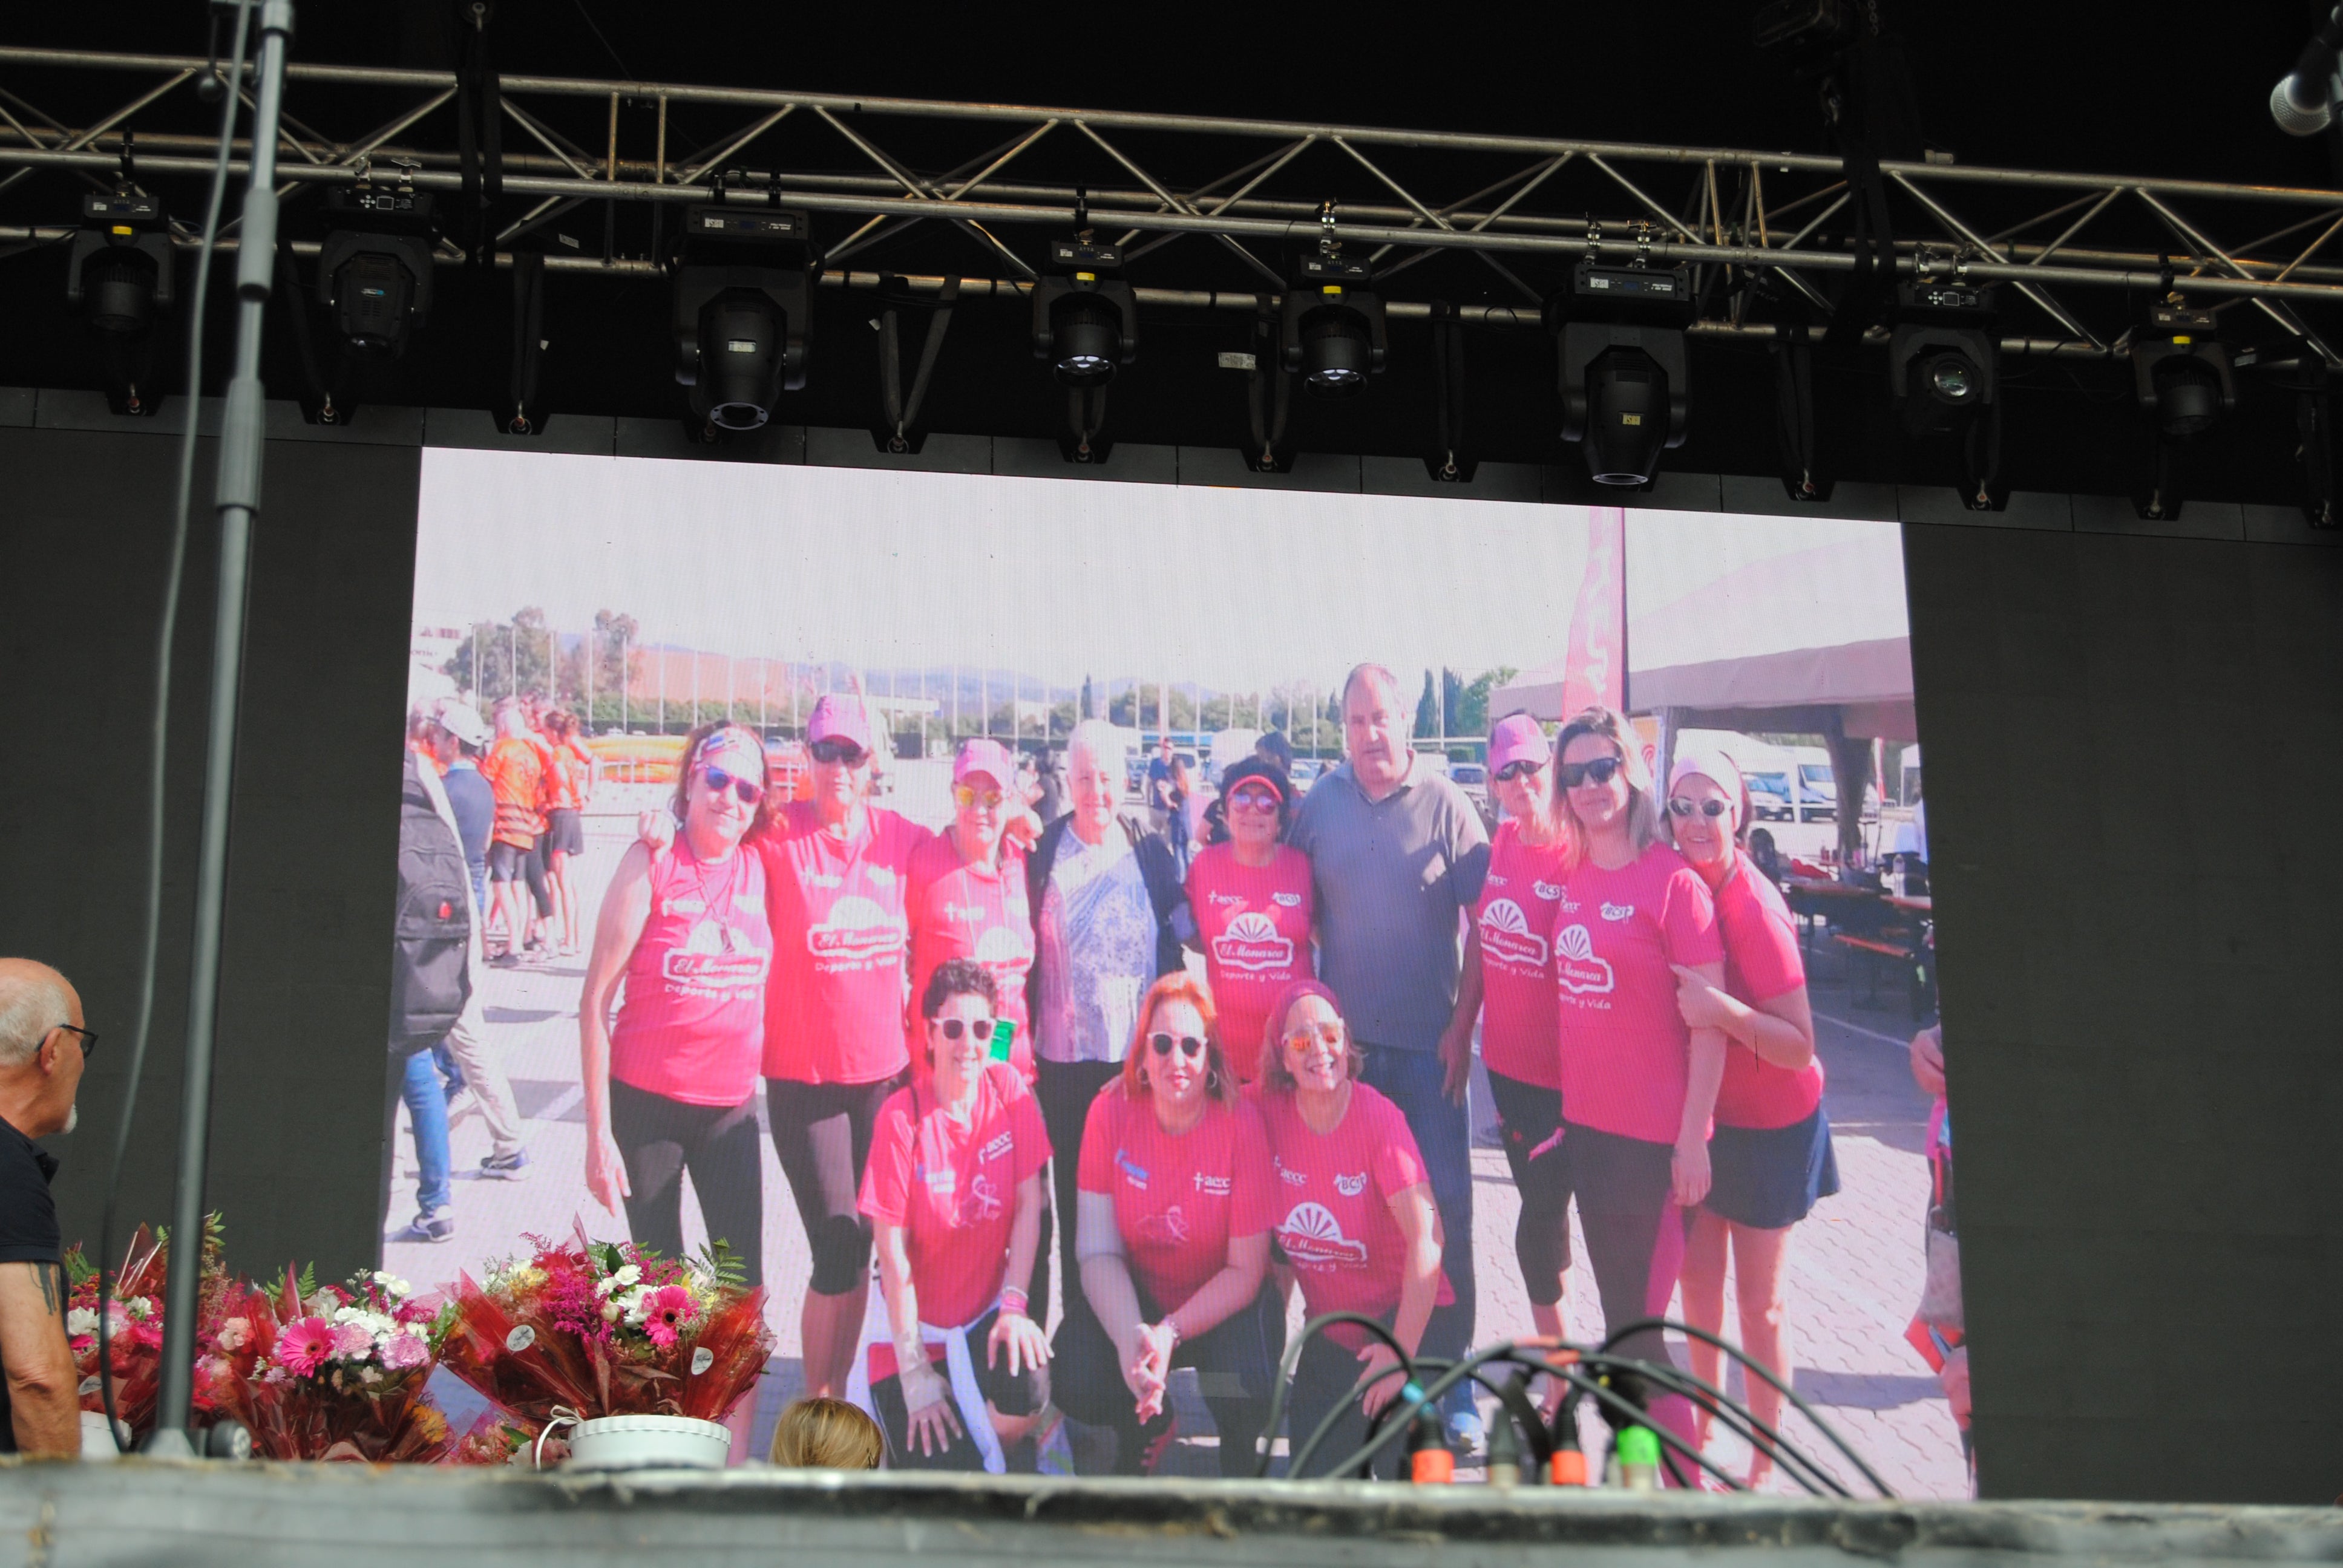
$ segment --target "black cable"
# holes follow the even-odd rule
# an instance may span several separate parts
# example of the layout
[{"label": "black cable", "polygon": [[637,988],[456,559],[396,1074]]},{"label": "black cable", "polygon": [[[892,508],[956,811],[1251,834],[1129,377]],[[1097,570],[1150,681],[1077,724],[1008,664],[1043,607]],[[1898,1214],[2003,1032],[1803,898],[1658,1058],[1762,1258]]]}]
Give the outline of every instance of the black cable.
[{"label": "black cable", "polygon": [[[1647,1412],[1575,1368],[1561,1369],[1558,1374],[1606,1407],[1615,1407],[1626,1422],[1644,1426],[1665,1449],[1674,1449],[1713,1474],[1732,1492],[1745,1493],[1750,1489],[1666,1428],[1652,1420]],[[1615,1421],[1610,1422],[1615,1429],[1624,1422]]]},{"label": "black cable", "polygon": [[[1423,1386],[1403,1414],[1397,1398],[1379,1414],[1366,1445],[1328,1473],[1332,1477],[1344,1476],[1373,1462],[1379,1452],[1410,1429],[1416,1417],[1433,1409],[1438,1400],[1460,1382],[1468,1380],[1488,1389],[1503,1402],[1506,1400],[1505,1391],[1477,1370],[1483,1365],[1503,1360],[1521,1365],[1519,1348],[1509,1342],[1475,1352],[1458,1362],[1423,1361],[1417,1363],[1419,1373],[1438,1366],[1450,1369],[1433,1376],[1433,1382]],[[1534,1447],[1544,1447],[1541,1463],[1551,1458],[1552,1442],[1541,1430]],[[1298,1472],[1299,1462],[1289,1467],[1289,1475]],[[1338,1404],[1336,1414],[1346,1407]]]},{"label": "black cable", "polygon": [[1897,1495],[1828,1422],[1774,1371],[1715,1334],[1672,1319],[1655,1317],[1634,1321],[1605,1337],[1601,1348],[1605,1352],[1621,1339],[1649,1330],[1675,1331],[1716,1347],[1783,1393],[1859,1471],[1882,1497],[1893,1499]]},{"label": "black cable", "polygon": [[1733,1432],[1758,1448],[1761,1437],[1778,1457],[1788,1458],[1815,1479],[1785,1468],[1785,1473],[1811,1493],[1821,1496],[1825,1491],[1850,1501],[1854,1494],[1803,1449],[1764,1422],[1722,1390],[1671,1365],[1662,1365],[1637,1360],[1618,1360],[1604,1357],[1604,1362],[1624,1366],[1706,1409],[1726,1422]]},{"label": "black cable", "polygon": [[[109,1434],[120,1452],[129,1452],[118,1427],[110,1351],[110,1299],[107,1282],[119,1188],[148,1044],[158,961],[172,648],[186,546],[201,406],[203,332],[209,266],[216,249],[240,93],[222,93],[221,128],[196,269],[189,321],[187,408],[176,486],[174,518],[157,644],[150,766],[147,867],[142,961],[122,1114],[118,1124],[102,1204],[97,1282],[100,1392]],[[229,71],[241,77],[254,0],[238,0]],[[175,1238],[180,1255],[176,1265],[201,1267],[203,1237],[198,1235],[189,1253],[187,1238]]]},{"label": "black cable", "polygon": [[[1280,1373],[1262,1436],[1255,1473],[1256,1478],[1267,1478],[1274,1436],[1284,1415],[1288,1395],[1302,1352],[1312,1339],[1333,1325],[1353,1323],[1386,1343],[1399,1359],[1400,1367],[1410,1382],[1415,1380],[1415,1364],[1388,1327],[1375,1318],[1353,1311],[1325,1313],[1308,1321],[1281,1358]],[[1332,1419],[1345,1408],[1339,1401],[1298,1455],[1309,1454],[1332,1427]],[[1288,1467],[1289,1478],[1298,1475],[1299,1456]]]}]

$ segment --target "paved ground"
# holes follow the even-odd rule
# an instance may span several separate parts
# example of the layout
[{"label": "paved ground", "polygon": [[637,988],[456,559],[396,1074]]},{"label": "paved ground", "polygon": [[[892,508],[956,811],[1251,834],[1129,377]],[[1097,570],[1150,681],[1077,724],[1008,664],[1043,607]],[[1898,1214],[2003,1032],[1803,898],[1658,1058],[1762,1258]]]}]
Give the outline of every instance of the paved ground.
[{"label": "paved ground", "polygon": [[[1865,1006],[1834,955],[1817,956],[1812,983],[1844,1191],[1819,1205],[1792,1243],[1791,1337],[1795,1387],[1906,1496],[1965,1496],[1970,1490],[1954,1425],[1936,1381],[1902,1337],[1923,1283],[1919,1223],[1927,1192],[1921,1145],[1927,1106],[1908,1076],[1904,1044],[1913,1027],[1902,1006]],[[478,1118],[459,1116],[453,1129],[456,1238],[440,1245],[386,1241],[385,1265],[425,1288],[522,1249],[525,1235],[566,1236],[580,1220],[598,1240],[624,1236],[625,1218],[603,1212],[585,1192],[576,1017],[583,960],[565,960],[539,968],[489,971],[488,1019],[528,1128],[533,1179],[517,1184],[472,1176],[488,1143]],[[752,1452],[762,1452],[777,1411],[800,1390],[797,1315],[808,1266],[803,1239],[769,1142],[764,1155],[765,1251],[779,1352],[759,1396]],[[1530,1330],[1527,1308],[1510,1248],[1516,1205],[1501,1153],[1477,1149],[1474,1251],[1481,1285],[1480,1338]],[[576,869],[590,910],[633,829],[630,815],[588,818],[588,851]],[[1594,1337],[1602,1319],[1589,1274],[1582,1266],[1568,1276],[1567,1325],[1574,1337]],[[894,801],[921,819],[940,820],[943,779],[915,764]],[[403,1118],[395,1151],[393,1215],[411,1214],[416,1168]],[[1183,1444],[1175,1468],[1198,1474],[1214,1472],[1209,1438]],[[1742,1444],[1719,1437],[1711,1455],[1737,1472],[1746,1462]],[[1209,1418],[1188,1387],[1182,1430],[1210,1432]],[[1813,1452],[1825,1446],[1795,1413],[1787,1433]],[[687,1239],[699,1245],[695,1206],[687,1202]],[[1767,1490],[1795,1490],[1777,1475]]]}]

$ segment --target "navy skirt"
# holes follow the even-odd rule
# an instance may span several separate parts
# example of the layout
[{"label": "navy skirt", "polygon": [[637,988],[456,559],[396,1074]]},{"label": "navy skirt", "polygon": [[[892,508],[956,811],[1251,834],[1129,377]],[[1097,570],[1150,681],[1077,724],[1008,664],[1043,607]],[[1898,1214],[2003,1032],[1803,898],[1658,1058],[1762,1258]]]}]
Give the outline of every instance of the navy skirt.
[{"label": "navy skirt", "polygon": [[1723,1219],[1755,1229],[1782,1229],[1803,1220],[1819,1198],[1838,1192],[1840,1182],[1826,1112],[1819,1105],[1812,1115],[1800,1121],[1779,1129],[1751,1129],[1719,1125],[1714,1129],[1709,1146],[1713,1183],[1704,1206]]}]

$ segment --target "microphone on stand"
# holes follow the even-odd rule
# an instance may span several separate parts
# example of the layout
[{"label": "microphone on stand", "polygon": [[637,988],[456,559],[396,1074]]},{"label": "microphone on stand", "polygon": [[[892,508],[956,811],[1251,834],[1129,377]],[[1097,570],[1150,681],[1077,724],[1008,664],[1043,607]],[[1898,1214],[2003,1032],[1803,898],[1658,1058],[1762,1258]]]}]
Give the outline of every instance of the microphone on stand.
[{"label": "microphone on stand", "polygon": [[2305,45],[2292,71],[2273,87],[2270,97],[2270,112],[2278,128],[2291,136],[2307,136],[2326,129],[2332,122],[2338,99],[2343,96],[2343,83],[2338,80],[2338,52],[2343,52],[2343,5],[2339,4]]}]

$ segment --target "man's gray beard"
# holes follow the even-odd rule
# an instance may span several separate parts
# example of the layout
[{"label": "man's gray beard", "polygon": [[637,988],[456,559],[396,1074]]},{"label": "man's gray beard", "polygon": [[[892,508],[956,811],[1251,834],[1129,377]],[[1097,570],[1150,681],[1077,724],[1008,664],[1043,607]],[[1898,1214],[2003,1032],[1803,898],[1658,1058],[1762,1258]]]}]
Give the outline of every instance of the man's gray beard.
[{"label": "man's gray beard", "polygon": [[76,1130],[78,1116],[78,1107],[76,1102],[69,1107],[67,1119],[60,1131],[65,1134],[71,1134]]}]

